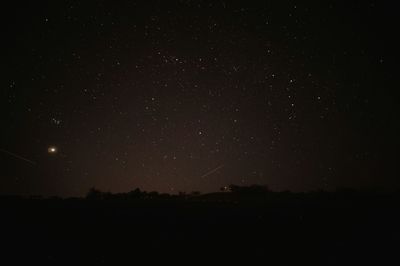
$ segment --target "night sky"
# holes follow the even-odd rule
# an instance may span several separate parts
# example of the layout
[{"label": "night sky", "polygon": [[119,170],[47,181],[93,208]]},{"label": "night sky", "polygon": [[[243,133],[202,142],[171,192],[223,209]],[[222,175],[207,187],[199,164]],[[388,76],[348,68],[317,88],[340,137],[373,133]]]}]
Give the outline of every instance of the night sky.
[{"label": "night sky", "polygon": [[268,185],[274,190],[305,191],[341,187],[398,189],[397,165],[399,141],[398,97],[397,21],[397,9],[391,1],[263,1],[188,1],[41,1],[17,2],[2,7],[2,59],[3,71],[1,85],[0,194],[84,195],[90,187],[113,192],[129,191],[137,187],[145,190],[172,193],[196,191],[209,192],[229,184],[246,185],[257,184]]}]

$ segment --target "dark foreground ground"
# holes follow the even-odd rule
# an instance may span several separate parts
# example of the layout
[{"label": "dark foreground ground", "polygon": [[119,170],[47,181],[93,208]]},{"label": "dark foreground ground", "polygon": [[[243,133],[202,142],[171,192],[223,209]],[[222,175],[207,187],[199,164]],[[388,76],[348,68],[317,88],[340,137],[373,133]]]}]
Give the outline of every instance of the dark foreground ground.
[{"label": "dark foreground ground", "polygon": [[162,199],[27,199],[8,197],[0,197],[1,230],[1,257],[2,265],[107,265],[134,265],[159,261],[166,265],[197,262],[212,264],[223,259],[223,265],[234,261],[249,265],[259,264],[274,265],[400,265],[399,195],[320,193],[297,194],[287,193],[269,193],[261,197],[235,196],[227,197],[223,195]]}]

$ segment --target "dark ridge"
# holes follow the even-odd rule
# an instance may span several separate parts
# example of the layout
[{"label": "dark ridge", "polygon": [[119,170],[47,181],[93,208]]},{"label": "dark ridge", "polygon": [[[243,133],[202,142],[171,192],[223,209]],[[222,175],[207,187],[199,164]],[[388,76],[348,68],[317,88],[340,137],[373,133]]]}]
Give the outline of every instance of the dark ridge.
[{"label": "dark ridge", "polygon": [[261,260],[277,265],[311,265],[356,265],[389,261],[396,257],[397,240],[400,236],[398,225],[400,221],[398,212],[400,199],[400,193],[385,194],[376,192],[339,189],[333,192],[315,191],[306,193],[274,192],[263,186],[240,187],[232,185],[219,192],[204,194],[196,192],[173,195],[142,191],[138,189],[125,193],[110,193],[91,188],[85,198],[77,198],[0,196],[0,202],[3,228],[2,241],[7,244],[2,250],[4,259],[20,263],[80,264],[85,263],[90,265],[130,263],[142,259],[149,261],[164,258],[180,261],[185,259],[200,260],[222,259],[226,262],[243,258],[249,263]]}]

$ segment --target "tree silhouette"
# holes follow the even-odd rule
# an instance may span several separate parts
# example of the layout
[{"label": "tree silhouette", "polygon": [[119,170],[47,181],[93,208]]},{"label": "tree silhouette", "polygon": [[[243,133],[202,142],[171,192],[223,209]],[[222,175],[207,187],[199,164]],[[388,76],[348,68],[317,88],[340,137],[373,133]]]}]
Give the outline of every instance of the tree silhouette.
[{"label": "tree silhouette", "polygon": [[86,198],[89,199],[102,199],[104,198],[104,194],[103,192],[99,190],[94,187],[92,187],[92,189],[91,187],[86,195]]}]

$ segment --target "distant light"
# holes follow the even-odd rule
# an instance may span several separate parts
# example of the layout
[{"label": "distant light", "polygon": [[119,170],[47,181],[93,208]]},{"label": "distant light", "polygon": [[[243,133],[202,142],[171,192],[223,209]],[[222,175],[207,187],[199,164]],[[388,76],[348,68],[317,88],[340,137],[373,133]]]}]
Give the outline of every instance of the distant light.
[{"label": "distant light", "polygon": [[48,153],[53,154],[57,153],[57,148],[54,146],[50,146],[48,149]]}]

